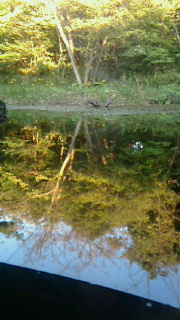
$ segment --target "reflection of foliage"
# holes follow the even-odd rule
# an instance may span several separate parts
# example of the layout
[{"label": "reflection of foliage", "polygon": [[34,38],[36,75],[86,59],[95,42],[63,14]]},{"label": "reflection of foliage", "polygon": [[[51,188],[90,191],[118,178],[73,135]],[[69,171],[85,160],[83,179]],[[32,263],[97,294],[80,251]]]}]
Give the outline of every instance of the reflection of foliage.
[{"label": "reflection of foliage", "polygon": [[163,194],[161,190],[161,194],[157,194],[157,197],[153,197],[153,205],[151,209],[146,211],[146,218],[143,222],[138,222],[134,221],[129,224],[129,231],[134,241],[133,243],[127,251],[126,255],[130,260],[131,262],[135,261],[139,263],[142,267],[150,273],[153,279],[165,266],[172,265],[178,262],[180,259],[179,232],[177,232],[174,222],[175,222],[175,207],[172,195],[167,191]]},{"label": "reflection of foliage", "polygon": [[[72,120],[58,120],[53,130],[49,128],[50,119],[41,119],[40,124],[33,117],[32,125],[20,125],[14,120],[10,120],[10,125],[4,125],[1,134],[4,139],[1,141],[2,151],[2,165],[0,169],[0,198],[7,207],[24,212],[29,211],[35,218],[45,216],[47,220],[58,222],[60,217],[81,234],[93,239],[101,236],[116,227],[127,225],[135,243],[128,249],[127,254],[131,261],[137,261],[154,276],[167,264],[171,265],[177,261],[179,253],[178,234],[179,229],[178,225],[179,217],[176,208],[177,203],[179,154],[178,119],[171,115],[155,117],[126,117],[108,122],[99,120],[95,121],[90,119],[85,121],[78,134],[75,143],[75,153],[70,160],[62,178],[63,185],[52,206],[50,191],[56,186],[59,171],[67,156],[71,143],[76,122]],[[34,197],[46,194],[40,200]],[[137,141],[141,147],[134,148]]]},{"label": "reflection of foliage", "polygon": [[12,234],[14,232],[15,228],[15,223],[12,221],[9,222],[5,221],[0,221],[0,232],[5,234],[8,235]]},{"label": "reflection of foliage", "polygon": [[9,220],[11,221],[3,220],[1,218],[0,225],[0,233],[2,233],[6,236],[8,236],[6,237],[12,236],[16,238],[18,241],[21,237],[22,239],[22,234],[17,231],[19,227],[16,220]]},{"label": "reflection of foliage", "polygon": [[180,203],[178,203],[174,211],[174,226],[176,231],[180,232]]}]

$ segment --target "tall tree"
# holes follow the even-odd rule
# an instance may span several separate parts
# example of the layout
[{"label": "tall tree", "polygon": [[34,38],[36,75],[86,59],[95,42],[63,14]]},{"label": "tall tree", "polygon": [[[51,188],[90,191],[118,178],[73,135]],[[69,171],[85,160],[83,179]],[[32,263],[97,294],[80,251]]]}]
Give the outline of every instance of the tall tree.
[{"label": "tall tree", "polygon": [[[93,62],[96,60],[97,63],[93,77],[94,82],[97,76],[101,61],[107,41],[108,37],[105,35],[103,40],[103,28],[105,23],[108,23],[104,21],[102,27],[101,21],[99,22],[97,18],[99,16],[100,19],[100,10],[95,9],[96,2],[92,1],[63,1],[45,0],[47,1],[37,0],[40,2],[48,8],[49,8],[52,13],[56,26],[68,52],[72,67],[78,83],[81,87],[82,83],[87,84],[89,79],[89,74],[92,67]],[[86,49],[86,53],[85,50],[83,59],[81,54],[80,60],[86,60],[86,66],[84,72],[84,77],[80,75],[78,68],[78,60],[75,53],[80,52],[82,53],[82,49],[84,46]],[[80,48],[77,43],[75,47],[75,37],[77,40],[79,36],[80,39],[79,44],[86,41],[87,42]]]}]

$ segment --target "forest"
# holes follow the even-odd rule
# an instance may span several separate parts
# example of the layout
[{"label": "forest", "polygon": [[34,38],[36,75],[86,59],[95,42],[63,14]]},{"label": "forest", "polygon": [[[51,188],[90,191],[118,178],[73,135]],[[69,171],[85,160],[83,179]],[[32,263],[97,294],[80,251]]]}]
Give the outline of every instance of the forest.
[{"label": "forest", "polygon": [[[12,0],[0,0],[0,77],[2,81],[1,90],[1,98],[6,100],[12,97],[12,102],[19,102],[22,97],[23,93],[16,94],[16,100],[11,87],[20,84],[26,85],[26,97],[28,92],[27,86],[46,84],[50,91],[52,86],[56,86],[56,90],[62,86],[71,86],[90,87],[108,86],[113,83],[126,85],[130,83],[143,86],[144,90],[148,85],[154,87],[165,86],[158,96],[151,93],[149,99],[154,103],[180,103],[180,96],[177,91],[180,80],[179,72],[180,52],[180,0],[101,0],[97,1],[77,0]],[[49,102],[53,100],[51,95]],[[39,103],[40,99],[34,102]]]},{"label": "forest", "polygon": [[[114,253],[123,248],[125,256],[131,264],[137,263],[153,280],[161,276],[166,280],[168,274],[177,273],[180,257],[179,234],[180,229],[179,176],[179,157],[180,53],[180,0],[12,0],[0,0],[0,211],[14,216],[11,221],[1,220],[0,233],[8,237],[13,236],[24,241],[22,227],[23,221],[39,224],[43,221],[38,238],[35,232],[35,253],[52,244],[56,246],[58,238],[57,226],[62,222],[72,229],[78,244],[82,243],[83,252],[87,242],[112,259]],[[113,232],[125,228],[132,240],[131,244],[120,232],[118,238]],[[103,241],[108,234],[112,235],[106,240],[107,246]],[[31,240],[28,235],[27,242],[30,249]],[[67,244],[70,238],[64,237]],[[78,263],[82,259],[79,254]]]}]

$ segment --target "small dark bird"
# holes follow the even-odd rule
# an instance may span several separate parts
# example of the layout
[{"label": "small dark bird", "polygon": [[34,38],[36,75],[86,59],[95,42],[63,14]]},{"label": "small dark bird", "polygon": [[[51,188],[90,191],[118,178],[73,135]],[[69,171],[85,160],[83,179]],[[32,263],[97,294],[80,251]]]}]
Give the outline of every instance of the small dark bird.
[{"label": "small dark bird", "polygon": [[113,102],[109,99],[108,99],[105,104],[104,107],[106,108]]},{"label": "small dark bird", "polygon": [[[90,104],[94,107],[102,107],[98,102],[99,101],[95,100],[93,101],[89,101]],[[108,99],[105,103],[103,107],[105,108],[106,108],[112,103],[111,99]]]},{"label": "small dark bird", "polygon": [[89,101],[90,104],[94,107],[101,107],[101,106],[98,102],[97,100],[93,101]]}]

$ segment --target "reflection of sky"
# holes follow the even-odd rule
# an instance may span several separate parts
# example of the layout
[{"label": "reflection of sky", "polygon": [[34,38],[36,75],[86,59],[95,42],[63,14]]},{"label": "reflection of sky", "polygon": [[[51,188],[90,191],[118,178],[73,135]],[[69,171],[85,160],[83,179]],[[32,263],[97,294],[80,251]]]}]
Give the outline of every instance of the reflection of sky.
[{"label": "reflection of sky", "polygon": [[58,274],[72,278],[83,280],[91,283],[96,284],[130,293],[166,304],[169,304],[176,307],[180,307],[180,288],[180,269],[175,273],[175,267],[168,271],[168,277],[158,276],[155,280],[150,280],[147,272],[143,271],[135,262],[131,266],[127,259],[123,258],[124,248],[113,250],[108,243],[107,238],[117,237],[121,236],[125,241],[127,246],[131,241],[127,235],[127,229],[114,229],[112,233],[94,241],[88,240],[77,235],[72,231],[71,227],[67,226],[62,222],[57,226],[45,224],[42,219],[38,225],[25,221],[19,225],[19,233],[24,236],[20,239],[12,235],[10,237],[0,233],[0,240],[1,248],[0,261],[15,265],[22,266],[51,273]]}]

